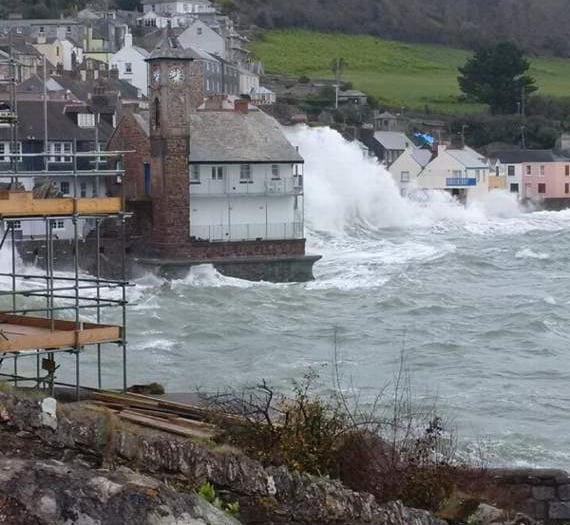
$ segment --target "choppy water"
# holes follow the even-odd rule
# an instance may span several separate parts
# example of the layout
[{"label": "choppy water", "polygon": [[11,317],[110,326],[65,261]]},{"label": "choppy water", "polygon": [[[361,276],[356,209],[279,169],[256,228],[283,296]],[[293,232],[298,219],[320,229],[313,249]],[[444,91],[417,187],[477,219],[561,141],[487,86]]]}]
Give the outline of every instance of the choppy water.
[{"label": "choppy water", "polygon": [[[310,366],[322,366],[322,383],[326,388],[333,357],[333,332],[338,328],[343,373],[365,398],[392,380],[403,347],[418,396],[437,396],[440,409],[455,420],[465,449],[485,448],[488,461],[501,464],[570,467],[570,363],[568,330],[570,295],[570,211],[523,213],[508,195],[492,194],[485,203],[465,209],[439,194],[421,203],[402,200],[388,176],[331,130],[299,129],[288,132],[306,159],[306,209],[309,251],[324,255],[315,268],[316,281],[303,284],[251,283],[221,276],[209,267],[197,267],[183,280],[167,282],[148,275],[129,293],[134,303],[129,314],[130,382],[157,380],[173,391],[251,384],[263,377],[284,388]],[[114,349],[106,351],[105,373],[110,383],[120,384],[119,358]],[[94,377],[93,358],[86,355],[90,368],[84,376]]]}]

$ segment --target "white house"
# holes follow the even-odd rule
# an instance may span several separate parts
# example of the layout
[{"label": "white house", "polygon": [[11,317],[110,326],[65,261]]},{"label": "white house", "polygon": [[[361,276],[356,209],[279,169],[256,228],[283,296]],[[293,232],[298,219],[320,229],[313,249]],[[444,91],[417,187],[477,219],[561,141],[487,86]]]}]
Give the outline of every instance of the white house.
[{"label": "white house", "polygon": [[209,101],[191,115],[190,162],[190,219],[191,237],[195,240],[206,240],[212,242],[255,240],[303,239],[303,159],[285,137],[279,125],[274,119],[244,100],[233,100],[220,96],[215,101]]},{"label": "white house", "polygon": [[249,93],[252,103],[259,105],[270,105],[276,103],[276,95],[273,91],[261,86],[256,88],[255,87],[250,90]]},{"label": "white house", "polygon": [[461,200],[468,200],[480,197],[489,192],[489,182],[490,166],[488,160],[469,147],[455,148],[449,146],[437,145],[437,154],[423,169],[416,179],[418,188],[430,190],[442,190],[450,193]]},{"label": "white house", "polygon": [[238,66],[239,76],[239,93],[243,95],[249,94],[254,90],[259,89],[259,75],[253,71],[248,68],[243,66]]},{"label": "white house", "polygon": [[145,59],[150,55],[145,49],[132,45],[132,34],[126,33],[123,47],[110,58],[110,68],[118,71],[118,78],[126,81],[140,90],[143,95],[147,96],[148,87],[147,80],[148,70],[147,72],[148,65]]},{"label": "white house", "polygon": [[216,55],[225,59],[226,51],[224,38],[205,23],[199,19],[195,19],[178,37],[178,40],[184,49],[192,47],[202,49],[208,53]]},{"label": "white house", "polygon": [[402,195],[406,195],[409,191],[418,187],[418,177],[430,161],[432,157],[432,150],[420,148],[413,146],[408,146],[405,150],[393,163],[390,167],[389,170]]},{"label": "white house", "polygon": [[143,11],[145,14],[149,12],[161,13],[194,15],[215,14],[216,12],[216,7],[208,0],[143,0]]}]

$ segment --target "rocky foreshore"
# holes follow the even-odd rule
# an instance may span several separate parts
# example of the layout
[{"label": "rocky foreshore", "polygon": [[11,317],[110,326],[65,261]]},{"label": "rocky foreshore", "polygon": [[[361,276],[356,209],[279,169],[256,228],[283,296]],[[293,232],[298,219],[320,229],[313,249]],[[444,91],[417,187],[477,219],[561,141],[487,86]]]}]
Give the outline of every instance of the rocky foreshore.
[{"label": "rocky foreshore", "polygon": [[[0,523],[15,525],[112,525],[116,524],[159,525],[305,524],[372,525],[443,525],[447,522],[425,511],[407,508],[398,502],[381,505],[371,495],[349,491],[339,482],[289,471],[283,467],[265,467],[234,450],[216,449],[209,445],[121,423],[109,413],[87,410],[79,404],[56,404],[55,400],[24,396],[9,391],[0,393]],[[531,524],[533,520],[525,516],[480,506],[469,518],[469,524]],[[240,505],[240,513],[235,520],[195,493],[206,481]]]}]

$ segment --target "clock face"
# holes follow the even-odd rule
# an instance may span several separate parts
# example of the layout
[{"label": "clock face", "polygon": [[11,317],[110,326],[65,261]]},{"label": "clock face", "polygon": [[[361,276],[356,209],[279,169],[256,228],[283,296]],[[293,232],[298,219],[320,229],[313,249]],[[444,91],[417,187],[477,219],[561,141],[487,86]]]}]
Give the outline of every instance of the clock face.
[{"label": "clock face", "polygon": [[181,83],[184,79],[184,72],[182,68],[178,66],[174,66],[169,69],[169,80],[173,83],[178,84],[176,83]]},{"label": "clock face", "polygon": [[156,85],[158,85],[160,81],[160,69],[159,67],[155,67],[152,71],[152,82]]}]

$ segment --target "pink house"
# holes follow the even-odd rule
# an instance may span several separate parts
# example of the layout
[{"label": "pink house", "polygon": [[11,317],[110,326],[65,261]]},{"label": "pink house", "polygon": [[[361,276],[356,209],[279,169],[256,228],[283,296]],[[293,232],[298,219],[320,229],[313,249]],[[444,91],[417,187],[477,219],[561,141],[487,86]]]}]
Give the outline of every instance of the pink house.
[{"label": "pink house", "polygon": [[523,199],[530,199],[534,201],[541,201],[549,199],[570,199],[570,160],[563,157],[556,157],[551,162],[532,162],[522,163],[522,167],[520,197]]}]

